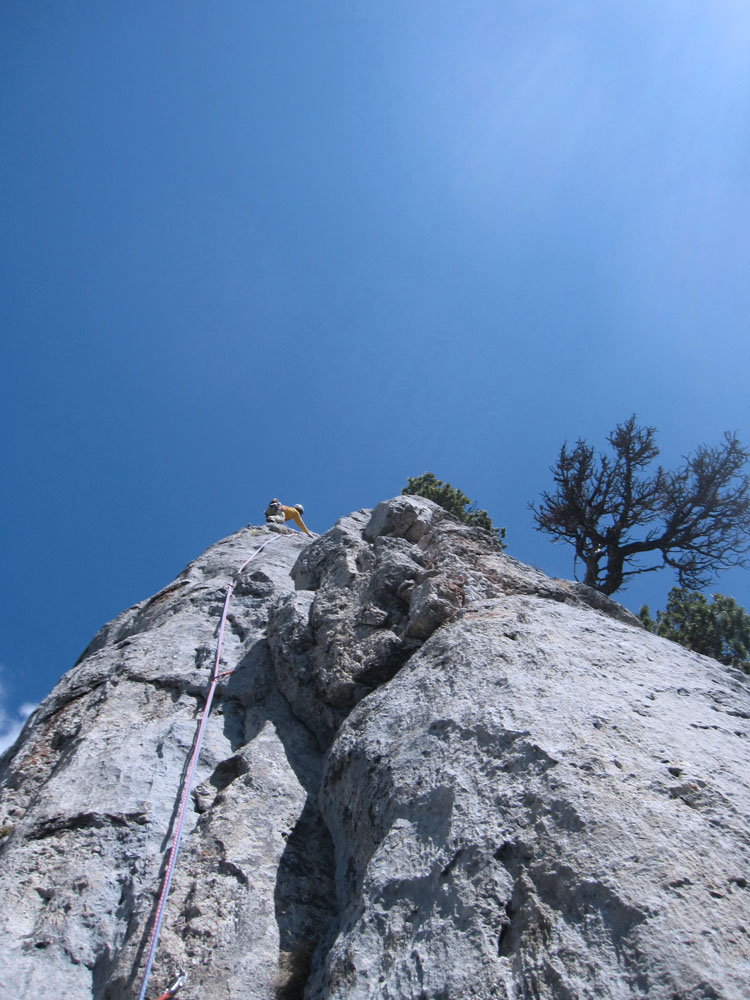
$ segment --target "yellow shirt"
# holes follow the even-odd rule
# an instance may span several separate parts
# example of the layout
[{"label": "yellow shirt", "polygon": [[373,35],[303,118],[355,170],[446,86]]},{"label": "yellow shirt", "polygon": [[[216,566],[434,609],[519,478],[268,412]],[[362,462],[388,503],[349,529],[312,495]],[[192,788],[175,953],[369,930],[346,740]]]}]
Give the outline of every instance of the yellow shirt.
[{"label": "yellow shirt", "polygon": [[303,532],[309,535],[311,534],[304,524],[298,511],[293,507],[282,505],[285,517],[285,521],[293,520]]}]

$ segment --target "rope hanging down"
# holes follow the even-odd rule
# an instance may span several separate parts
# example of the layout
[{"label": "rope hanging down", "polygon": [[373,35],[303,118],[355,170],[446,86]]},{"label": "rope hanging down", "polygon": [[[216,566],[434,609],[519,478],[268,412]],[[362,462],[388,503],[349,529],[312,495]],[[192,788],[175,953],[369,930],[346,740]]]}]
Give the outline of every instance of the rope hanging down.
[{"label": "rope hanging down", "polygon": [[[215,661],[209,689],[189,764],[178,815],[178,820],[160,896],[150,942],[145,972],[139,1000],[144,1000],[158,941],[181,840],[184,821],[193,780],[201,749],[205,730],[215,690],[220,677],[219,668],[221,658],[225,625],[232,594],[236,582],[250,562],[267,546],[282,536],[277,535],[260,545],[237,571],[228,587],[220,624]],[[173,996],[176,991],[171,987],[165,996]],[[182,984],[179,977],[177,981],[179,989]]]}]

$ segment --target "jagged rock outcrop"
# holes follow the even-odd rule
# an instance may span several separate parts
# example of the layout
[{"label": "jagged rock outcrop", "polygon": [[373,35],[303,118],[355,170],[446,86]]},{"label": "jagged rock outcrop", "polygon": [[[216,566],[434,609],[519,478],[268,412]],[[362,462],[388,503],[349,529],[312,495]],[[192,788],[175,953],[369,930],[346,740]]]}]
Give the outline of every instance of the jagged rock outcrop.
[{"label": "jagged rock outcrop", "polygon": [[[157,996],[179,967],[189,971],[185,997],[359,1000],[498,998],[656,998],[744,998],[750,978],[749,689],[740,674],[647,633],[624,608],[578,584],[551,579],[502,553],[489,534],[462,525],[428,500],[401,497],[342,519],[318,540],[282,533],[249,567],[236,584],[225,640],[222,681],[208,726],[182,852],[171,892],[149,995]],[[18,742],[0,762],[0,1000],[30,996],[108,1000],[136,997],[176,801],[211,669],[224,595],[237,567],[272,534],[250,527],[213,546],[168,587],[107,625],[29,721]]]}]

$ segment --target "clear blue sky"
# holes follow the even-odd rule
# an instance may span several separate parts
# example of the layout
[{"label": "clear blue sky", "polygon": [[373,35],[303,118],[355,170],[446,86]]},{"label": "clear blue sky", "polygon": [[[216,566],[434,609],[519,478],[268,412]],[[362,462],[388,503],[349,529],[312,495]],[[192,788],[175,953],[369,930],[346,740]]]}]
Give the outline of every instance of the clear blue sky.
[{"label": "clear blue sky", "polygon": [[[408,477],[429,470],[459,486],[508,529],[509,553],[557,575],[572,576],[571,552],[534,531],[527,506],[550,481],[549,468],[563,439],[597,442],[630,413],[657,427],[665,465],[732,429],[749,445],[750,9],[745,0],[377,0],[347,1],[5,0],[0,11],[2,258],[3,571],[0,726],[13,725],[20,705],[43,697],[103,623],[164,585],[208,545],[249,522],[260,522],[270,496],[305,504],[309,526],[323,532],[341,515],[398,493]],[[619,596],[629,607],[662,607],[673,579],[666,573],[641,578]],[[750,573],[737,571],[714,586],[750,607]]]}]

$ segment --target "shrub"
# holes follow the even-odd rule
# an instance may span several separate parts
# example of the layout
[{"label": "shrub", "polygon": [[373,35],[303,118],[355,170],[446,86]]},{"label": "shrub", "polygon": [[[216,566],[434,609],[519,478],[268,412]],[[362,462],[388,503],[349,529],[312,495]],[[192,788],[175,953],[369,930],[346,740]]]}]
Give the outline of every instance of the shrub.
[{"label": "shrub", "polygon": [[478,509],[469,498],[460,490],[455,488],[449,483],[439,480],[432,472],[427,472],[420,476],[408,478],[408,485],[402,489],[402,495],[418,495],[431,500],[469,526],[482,528],[492,533],[504,549],[506,529],[495,526],[486,510]]}]

